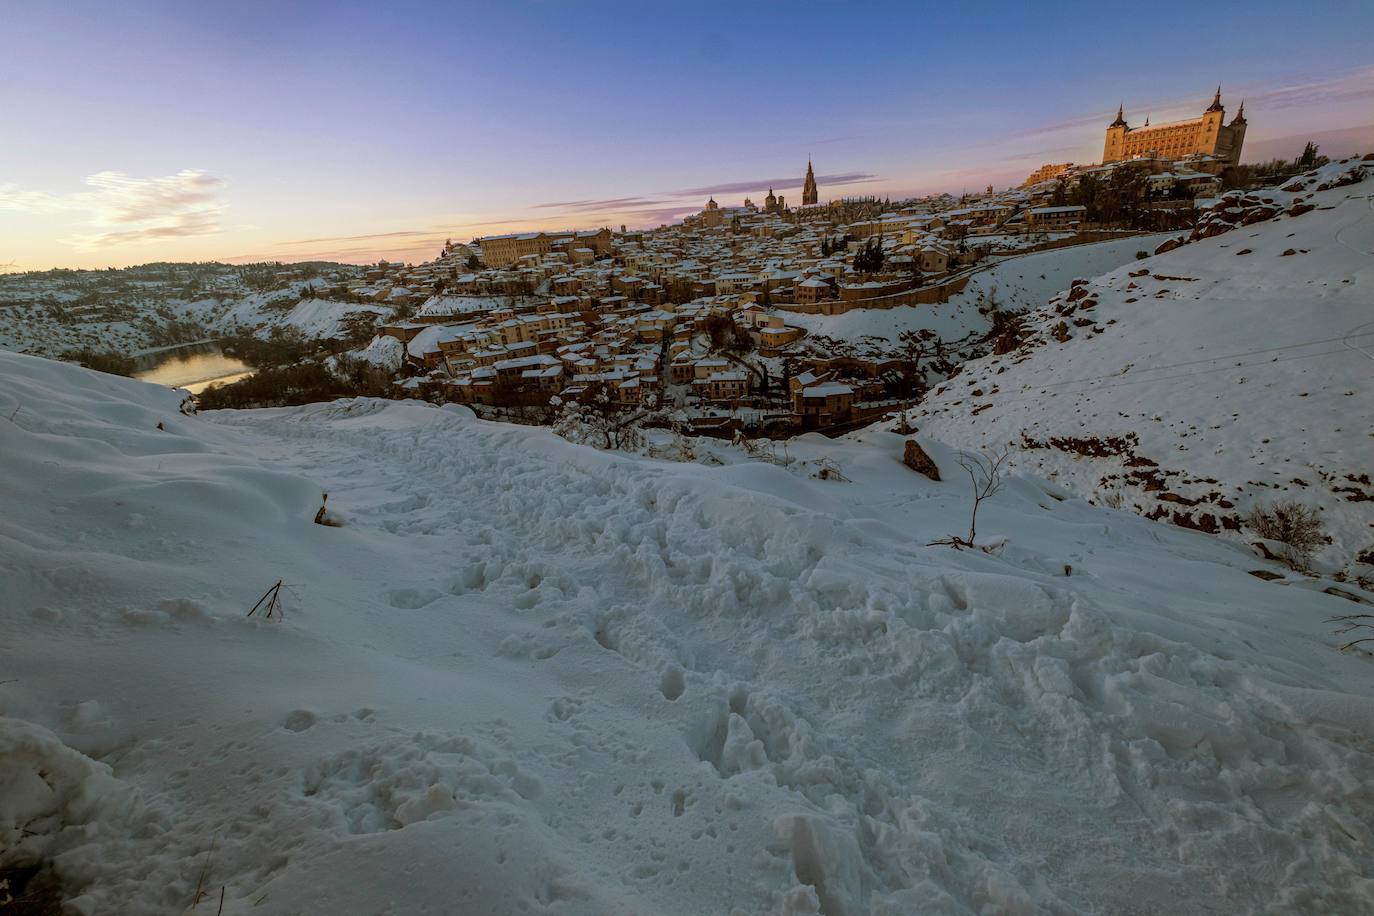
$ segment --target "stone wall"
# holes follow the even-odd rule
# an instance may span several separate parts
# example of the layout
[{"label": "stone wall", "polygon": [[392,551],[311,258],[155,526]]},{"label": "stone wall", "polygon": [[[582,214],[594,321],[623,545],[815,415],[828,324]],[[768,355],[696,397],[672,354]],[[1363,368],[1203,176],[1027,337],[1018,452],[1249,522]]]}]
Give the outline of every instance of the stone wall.
[{"label": "stone wall", "polygon": [[890,295],[849,301],[837,300],[823,300],[813,303],[787,305],[779,303],[774,306],[780,310],[808,314],[840,315],[855,309],[889,309],[894,307],[941,303],[947,301],[950,295],[963,291],[969,280],[969,276],[964,276],[939,284],[905,291]]}]

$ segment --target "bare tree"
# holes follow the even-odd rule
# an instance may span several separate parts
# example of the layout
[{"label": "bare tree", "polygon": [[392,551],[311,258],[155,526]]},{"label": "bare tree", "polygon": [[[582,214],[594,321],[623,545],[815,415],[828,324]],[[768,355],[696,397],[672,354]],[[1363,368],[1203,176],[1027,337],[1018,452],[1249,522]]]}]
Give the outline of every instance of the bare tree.
[{"label": "bare tree", "polygon": [[751,352],[755,346],[753,338],[746,328],[736,323],[729,315],[712,315],[707,318],[704,327],[713,348],[723,357],[753,375],[760,393],[766,395],[771,387],[771,376],[765,365],[744,358],[744,354]]},{"label": "bare tree", "polygon": [[575,400],[563,405],[563,411],[554,426],[554,432],[567,439],[611,450],[637,450],[643,446],[642,424],[653,416],[657,404],[654,398],[643,404],[628,404],[620,402],[614,389],[604,381],[590,383]]},{"label": "bare tree", "polygon": [[967,539],[952,534],[946,538],[931,542],[928,546],[946,545],[958,548],[975,547],[977,513],[982,502],[998,493],[1003,483],[1004,464],[1010,455],[1006,448],[995,454],[961,452],[957,462],[968,474],[972,483],[974,503],[971,510],[970,527]]}]

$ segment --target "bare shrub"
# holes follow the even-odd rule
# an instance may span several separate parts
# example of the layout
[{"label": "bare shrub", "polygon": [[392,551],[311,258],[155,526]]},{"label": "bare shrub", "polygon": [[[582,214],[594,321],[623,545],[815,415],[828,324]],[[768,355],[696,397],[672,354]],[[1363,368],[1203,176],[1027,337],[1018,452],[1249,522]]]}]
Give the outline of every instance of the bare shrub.
[{"label": "bare shrub", "polygon": [[995,454],[961,452],[957,463],[968,475],[972,483],[973,495],[969,532],[966,539],[953,534],[946,538],[931,542],[927,546],[948,545],[958,549],[975,547],[977,512],[982,502],[998,493],[1003,485],[1004,464],[1010,456],[1006,448]]},{"label": "bare shrub", "polygon": [[606,382],[598,381],[588,384],[576,398],[554,405],[562,410],[553,426],[554,433],[570,441],[605,449],[638,452],[646,446],[642,430],[645,421],[654,416],[657,403],[655,399],[646,404],[627,404],[619,401],[614,390]]},{"label": "bare shrub", "polygon": [[1280,558],[1290,567],[1299,571],[1306,571],[1316,550],[1327,541],[1318,512],[1312,508],[1293,501],[1280,501],[1267,507],[1257,506],[1244,517],[1245,526],[1261,537],[1285,545]]}]

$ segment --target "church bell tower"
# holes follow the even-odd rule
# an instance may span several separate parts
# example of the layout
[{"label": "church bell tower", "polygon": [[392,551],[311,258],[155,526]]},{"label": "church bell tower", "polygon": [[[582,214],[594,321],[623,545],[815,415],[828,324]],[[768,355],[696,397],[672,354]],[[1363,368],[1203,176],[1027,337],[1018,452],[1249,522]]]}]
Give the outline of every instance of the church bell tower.
[{"label": "church bell tower", "polygon": [[808,166],[804,182],[802,197],[802,203],[804,206],[818,203],[818,190],[811,162],[808,158]]}]

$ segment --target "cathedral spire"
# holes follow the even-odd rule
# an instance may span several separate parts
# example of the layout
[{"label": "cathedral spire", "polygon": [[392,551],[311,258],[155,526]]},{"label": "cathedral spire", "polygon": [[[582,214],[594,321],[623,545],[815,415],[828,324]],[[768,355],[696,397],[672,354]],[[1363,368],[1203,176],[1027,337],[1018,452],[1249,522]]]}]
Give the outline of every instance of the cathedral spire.
[{"label": "cathedral spire", "polygon": [[1219,84],[1216,90],[1213,101],[1207,110],[1209,112],[1223,111],[1223,107],[1221,101],[1221,86]]},{"label": "cathedral spire", "polygon": [[1243,99],[1238,108],[1237,113],[1232,123],[1245,123],[1246,121],[1244,114],[1244,101]]},{"label": "cathedral spire", "polygon": [[818,189],[810,157],[808,155],[808,165],[803,187],[802,200],[802,205],[814,204],[818,203]]},{"label": "cathedral spire", "polygon": [[1126,122],[1124,118],[1124,102],[1119,104],[1118,113],[1115,121],[1110,126],[1115,127],[1126,126]]}]

